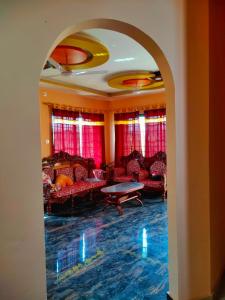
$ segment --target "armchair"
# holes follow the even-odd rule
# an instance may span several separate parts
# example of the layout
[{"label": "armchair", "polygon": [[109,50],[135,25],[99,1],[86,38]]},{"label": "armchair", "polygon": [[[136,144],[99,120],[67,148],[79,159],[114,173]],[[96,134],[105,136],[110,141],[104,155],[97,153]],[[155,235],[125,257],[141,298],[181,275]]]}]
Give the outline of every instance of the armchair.
[{"label": "armchair", "polygon": [[120,162],[118,166],[114,168],[113,173],[113,181],[119,183],[133,181],[138,181],[138,174],[140,173],[141,167],[143,163],[144,158],[143,157],[138,151],[133,151],[130,155],[121,157]]},{"label": "armchair", "polygon": [[162,193],[162,197],[164,200],[167,196],[167,189],[166,170],[166,166],[165,162],[158,160],[157,160],[151,164],[149,168],[149,172],[148,170],[141,170],[139,174],[139,181],[143,183],[144,185],[144,190],[149,191]]}]

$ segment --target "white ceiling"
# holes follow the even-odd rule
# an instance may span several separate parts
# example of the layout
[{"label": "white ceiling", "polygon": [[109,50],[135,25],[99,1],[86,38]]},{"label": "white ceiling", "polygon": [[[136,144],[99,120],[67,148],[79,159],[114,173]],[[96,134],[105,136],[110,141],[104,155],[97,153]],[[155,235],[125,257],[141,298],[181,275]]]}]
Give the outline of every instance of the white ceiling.
[{"label": "white ceiling", "polygon": [[[121,93],[120,89],[110,87],[107,82],[107,78],[117,73],[129,71],[158,71],[159,69],[154,59],[143,47],[134,40],[127,36],[121,33],[104,29],[91,29],[83,31],[83,32],[94,37],[98,40],[105,46],[106,46],[110,54],[109,60],[105,63],[97,67],[79,70],[75,70],[72,72],[65,75],[60,72],[60,70],[52,68],[46,69],[41,72],[41,80],[47,80],[48,82],[42,82],[40,86],[51,85],[55,85],[55,83],[63,84],[62,88],[72,88],[76,93],[84,95],[91,95],[95,94],[99,97],[105,97],[104,93],[108,94],[110,101],[111,101],[117,98],[109,96],[116,96],[117,93]],[[162,87],[161,89],[153,90],[138,91],[138,94],[155,93],[163,90]],[[125,94],[131,94],[135,92],[126,90],[121,92]]]}]

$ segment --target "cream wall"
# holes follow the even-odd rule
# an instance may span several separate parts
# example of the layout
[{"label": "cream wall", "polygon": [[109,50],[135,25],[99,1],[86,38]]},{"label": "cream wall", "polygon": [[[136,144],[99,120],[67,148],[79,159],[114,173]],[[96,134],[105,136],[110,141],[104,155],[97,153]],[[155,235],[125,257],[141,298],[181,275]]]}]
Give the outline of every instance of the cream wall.
[{"label": "cream wall", "polygon": [[[166,82],[168,101],[167,105],[168,121],[168,179],[169,195],[168,204],[169,226],[169,256],[170,290],[172,297],[176,300],[200,299],[210,294],[213,281],[210,270],[214,257],[210,261],[209,194],[209,148],[208,75],[208,1],[204,0],[142,0],[110,1],[96,0],[78,1],[70,0],[53,2],[49,0],[32,1],[24,0],[14,0],[1,2],[0,32],[2,40],[0,62],[3,71],[0,83],[1,98],[0,110],[1,140],[0,172],[1,198],[0,238],[1,242],[0,254],[1,266],[0,299],[46,299],[43,213],[41,185],[41,156],[39,120],[38,85],[41,69],[47,56],[60,38],[71,32],[72,26],[78,30],[82,27],[81,23],[91,19],[113,19],[131,24],[141,30],[143,34],[134,28],[129,31],[130,36],[135,36],[148,47],[144,33],[151,37],[163,52],[169,63],[175,83],[175,95],[172,86],[172,81],[162,63],[163,57],[162,52],[156,57]],[[112,23],[114,30],[123,31],[119,23]],[[104,21],[105,26],[111,22]]]}]

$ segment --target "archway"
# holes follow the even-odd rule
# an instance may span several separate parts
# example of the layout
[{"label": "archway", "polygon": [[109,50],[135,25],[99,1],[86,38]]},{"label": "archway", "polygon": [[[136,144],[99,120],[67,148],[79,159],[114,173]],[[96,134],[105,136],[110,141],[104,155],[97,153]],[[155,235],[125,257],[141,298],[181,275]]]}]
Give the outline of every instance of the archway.
[{"label": "archway", "polygon": [[[176,244],[177,246],[176,223],[176,204],[175,200],[176,190],[175,180],[176,176],[175,169],[176,171],[176,158],[175,123],[175,101],[174,97],[175,93],[175,89],[171,70],[167,60],[163,52],[153,39],[137,28],[127,23],[110,19],[96,19],[94,20],[90,20],[68,28],[61,33],[54,42],[48,53],[47,57],[61,40],[70,35],[85,29],[95,28],[99,28],[117,31],[125,34],[135,40],[145,48],[153,57],[157,63],[162,74],[165,84],[167,103],[167,146],[168,168],[168,219],[169,227],[168,225],[169,241],[169,275],[170,289],[173,295],[177,294],[178,285],[177,272],[177,251]],[[173,265],[170,263],[173,262]]]}]

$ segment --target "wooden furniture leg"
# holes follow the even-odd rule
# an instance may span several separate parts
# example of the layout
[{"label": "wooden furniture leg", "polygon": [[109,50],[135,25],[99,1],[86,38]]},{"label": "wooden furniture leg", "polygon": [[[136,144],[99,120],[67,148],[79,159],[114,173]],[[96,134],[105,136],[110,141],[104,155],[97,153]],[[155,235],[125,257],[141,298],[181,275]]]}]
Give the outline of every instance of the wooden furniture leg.
[{"label": "wooden furniture leg", "polygon": [[52,206],[50,200],[48,200],[47,207],[47,213],[50,214],[51,214],[52,210]]}]

